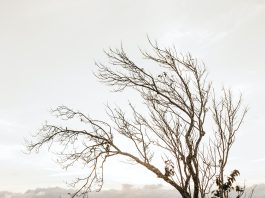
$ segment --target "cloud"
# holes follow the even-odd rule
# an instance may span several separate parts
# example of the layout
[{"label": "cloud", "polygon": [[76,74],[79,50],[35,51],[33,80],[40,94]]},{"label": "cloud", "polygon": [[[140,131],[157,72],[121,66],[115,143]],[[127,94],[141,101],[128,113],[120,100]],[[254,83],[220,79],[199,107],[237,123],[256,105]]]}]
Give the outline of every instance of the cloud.
[{"label": "cloud", "polygon": [[[100,192],[94,192],[90,193],[90,198],[132,198],[161,198],[159,197],[168,198],[173,198],[180,197],[176,190],[172,190],[166,189],[161,185],[146,185],[141,187],[137,187],[129,184],[124,184],[120,190],[116,190],[112,189],[110,190],[104,190]],[[7,192],[0,192],[0,198],[59,198],[57,197],[64,198],[69,198],[68,192],[69,193],[74,191],[61,188],[57,187],[52,188],[38,188],[34,190],[28,190],[23,194]],[[265,198],[265,184],[261,184],[256,186],[254,193],[255,198]]]},{"label": "cloud", "polygon": [[25,194],[20,193],[2,192],[0,192],[0,198],[59,198],[57,197],[65,198],[69,197],[68,193],[72,191],[71,190],[67,190],[62,188],[56,187],[52,188],[38,188],[34,190],[29,190],[24,193]]},{"label": "cloud", "polygon": [[21,145],[9,145],[1,144],[0,142],[0,151],[1,149],[0,161],[8,160],[17,159],[18,156],[21,152],[23,148]]},{"label": "cloud", "polygon": [[260,159],[256,159],[251,162],[256,163],[265,162],[265,158],[258,158]]}]

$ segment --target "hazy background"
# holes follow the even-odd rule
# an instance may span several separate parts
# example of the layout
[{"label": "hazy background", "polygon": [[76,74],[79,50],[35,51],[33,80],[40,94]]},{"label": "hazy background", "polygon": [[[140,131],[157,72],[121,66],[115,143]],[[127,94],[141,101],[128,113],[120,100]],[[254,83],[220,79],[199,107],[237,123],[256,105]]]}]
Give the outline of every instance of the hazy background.
[{"label": "hazy background", "polygon": [[[0,138],[0,191],[24,192],[28,189],[43,188],[59,186],[66,187],[65,181],[83,173],[78,168],[67,172],[61,170],[55,162],[55,157],[44,151],[37,155],[26,155],[22,153],[23,148],[23,139],[33,132],[39,129],[45,120],[54,120],[48,110],[63,104],[101,119],[105,118],[105,103],[127,104],[128,99],[134,100],[133,93],[118,96],[109,92],[108,88],[100,84],[92,74],[95,69],[94,60],[105,60],[102,50],[111,47],[119,47],[122,41],[124,47],[135,60],[142,63],[138,48],[145,48],[148,44],[146,36],[156,40],[163,46],[170,46],[175,45],[179,52],[190,52],[199,59],[204,61],[209,71],[209,78],[220,88],[222,84],[231,88],[237,94],[242,93],[244,97],[244,102],[249,106],[250,110],[232,151],[229,167],[239,169],[241,173],[241,182],[251,185],[265,183],[265,147],[264,116],[265,54],[265,2],[261,0],[225,0],[221,1],[205,0],[201,1],[193,0],[165,0],[161,1],[151,0],[34,0],[0,0]],[[120,188],[122,184],[143,185],[158,184],[162,182],[139,167],[133,167],[122,162],[113,162],[106,170],[106,184],[104,189]]]},{"label": "hazy background", "polygon": [[[181,197],[175,190],[171,190],[163,188],[163,186],[159,185],[145,185],[139,188],[132,185],[124,184],[119,190],[115,189],[105,190],[98,192],[91,192],[89,195],[90,198],[147,198],[151,197],[154,198],[176,198],[176,196]],[[0,198],[37,198],[35,197],[42,198],[69,198],[68,192],[69,193],[73,192],[73,190],[67,190],[62,188],[56,187],[51,188],[38,188],[34,190],[29,190],[24,193],[22,193],[0,192]],[[265,192],[265,185],[260,185],[255,188],[255,192],[253,198],[264,198]]]}]

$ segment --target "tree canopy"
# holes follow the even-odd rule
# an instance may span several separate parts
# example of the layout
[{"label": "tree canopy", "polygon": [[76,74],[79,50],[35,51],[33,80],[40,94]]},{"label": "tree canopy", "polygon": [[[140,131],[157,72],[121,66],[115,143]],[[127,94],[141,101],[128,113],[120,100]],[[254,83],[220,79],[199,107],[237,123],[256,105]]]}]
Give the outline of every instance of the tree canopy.
[{"label": "tree canopy", "polygon": [[[130,88],[136,90],[140,95],[147,110],[144,114],[136,108],[137,104],[128,103],[131,110],[131,115],[129,119],[121,108],[108,106],[108,115],[110,119],[105,121],[92,118],[86,114],[62,105],[53,110],[54,114],[64,120],[77,119],[88,125],[85,129],[78,130],[67,125],[63,127],[46,123],[42,129],[35,134],[27,144],[29,151],[38,150],[47,143],[51,150],[54,145],[60,145],[61,150],[58,154],[59,163],[65,168],[80,162],[90,169],[90,173],[83,178],[78,178],[72,184],[78,188],[72,197],[79,196],[85,197],[90,190],[100,190],[104,182],[104,166],[107,159],[116,156],[123,156],[142,166],[173,187],[180,193],[183,198],[192,198],[217,197],[228,198],[231,191],[235,192],[239,198],[244,192],[244,188],[235,184],[235,179],[239,174],[239,170],[226,170],[230,151],[247,111],[243,105],[241,96],[235,98],[231,91],[226,89],[215,90],[211,82],[207,78],[207,71],[204,64],[189,54],[184,55],[177,52],[175,48],[162,48],[155,42],[150,42],[152,52],[140,51],[145,61],[151,61],[152,68],[139,65],[128,56],[123,48],[117,49],[109,49],[105,53],[109,61],[107,64],[97,63],[98,70],[95,75],[103,83],[112,87],[114,91],[121,92]],[[123,136],[125,141],[134,146],[129,150],[120,147],[119,142],[114,139],[118,136]],[[231,171],[230,175],[226,176],[227,171]],[[164,168],[160,168],[162,163]],[[157,158],[162,160],[153,160]]]}]

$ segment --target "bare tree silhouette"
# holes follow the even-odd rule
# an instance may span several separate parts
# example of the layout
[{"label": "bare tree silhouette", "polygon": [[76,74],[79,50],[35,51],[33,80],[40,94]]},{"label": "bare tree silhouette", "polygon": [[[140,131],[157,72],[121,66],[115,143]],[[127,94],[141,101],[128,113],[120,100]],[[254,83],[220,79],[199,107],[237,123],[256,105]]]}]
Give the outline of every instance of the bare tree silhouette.
[{"label": "bare tree silhouette", "polygon": [[[87,124],[87,128],[80,130],[48,124],[44,125],[42,129],[27,142],[28,151],[38,151],[43,145],[48,144],[51,150],[54,145],[60,145],[62,149],[58,156],[59,163],[65,168],[77,163],[82,163],[90,168],[90,173],[85,178],[78,178],[72,183],[79,188],[71,197],[80,196],[85,197],[90,190],[101,190],[104,180],[104,166],[106,159],[117,155],[126,157],[141,165],[172,186],[180,193],[183,198],[215,197],[228,198],[231,191],[237,192],[237,196],[241,197],[244,192],[244,188],[235,185],[235,178],[240,173],[234,169],[226,180],[225,170],[230,151],[247,111],[242,105],[241,95],[235,100],[230,90],[223,89],[219,92],[215,92],[211,82],[207,80],[207,73],[204,65],[190,55],[178,54],[174,48],[162,48],[155,42],[149,42],[152,48],[152,52],[140,51],[145,59],[154,62],[153,68],[149,69],[138,65],[128,57],[123,48],[119,49],[109,49],[106,53],[110,64],[97,63],[98,71],[96,75],[99,80],[113,88],[117,92],[121,92],[128,88],[136,90],[141,96],[148,112],[148,116],[144,115],[131,104],[129,104],[132,114],[132,118],[127,118],[124,111],[118,107],[114,108],[108,107],[108,114],[111,120],[110,122],[94,119],[85,114],[64,106],[60,106],[52,111],[63,120],[78,119]],[[129,142],[134,145],[134,153],[121,148],[114,138],[121,135]],[[159,169],[154,159],[158,154],[154,151],[159,149],[167,159],[159,163],[165,165],[165,169]]]}]

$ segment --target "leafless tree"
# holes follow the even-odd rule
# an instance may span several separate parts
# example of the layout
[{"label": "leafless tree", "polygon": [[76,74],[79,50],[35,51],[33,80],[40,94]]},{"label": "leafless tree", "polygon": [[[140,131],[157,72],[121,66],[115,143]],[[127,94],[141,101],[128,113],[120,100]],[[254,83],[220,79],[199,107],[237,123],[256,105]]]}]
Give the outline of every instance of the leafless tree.
[{"label": "leafless tree", "polygon": [[[123,48],[117,49],[110,49],[106,52],[109,62],[108,64],[97,63],[98,70],[96,75],[99,80],[110,86],[117,92],[121,92],[128,88],[136,90],[143,99],[146,109],[144,113],[137,110],[135,106],[129,104],[132,113],[130,119],[121,108],[108,108],[109,121],[96,120],[80,112],[61,105],[52,112],[64,120],[77,119],[88,125],[85,129],[79,130],[47,124],[27,143],[28,151],[38,150],[44,145],[48,144],[51,150],[56,145],[60,145],[62,150],[58,153],[58,161],[65,169],[77,163],[81,163],[90,168],[90,172],[85,178],[78,178],[72,183],[79,188],[71,197],[80,196],[85,197],[90,190],[101,190],[103,183],[104,165],[107,159],[116,156],[123,156],[144,167],[175,188],[183,198],[196,198],[215,197],[228,198],[231,191],[236,191],[241,198],[244,189],[234,185],[235,178],[239,173],[236,169],[232,171],[231,175],[226,176],[225,168],[228,161],[230,150],[235,140],[237,132],[241,125],[248,109],[242,107],[241,96],[235,100],[230,90],[223,89],[217,93],[213,88],[211,82],[207,80],[207,73],[204,65],[190,55],[178,54],[174,48],[162,48],[155,42],[150,42],[152,52],[140,51],[144,58],[155,65],[151,68],[146,68],[138,65],[128,57]],[[134,146],[134,151],[123,149],[115,139],[119,135],[123,136],[130,143]],[[166,160],[154,160],[154,158],[161,159],[161,152]],[[160,169],[161,163],[166,169]]]}]

